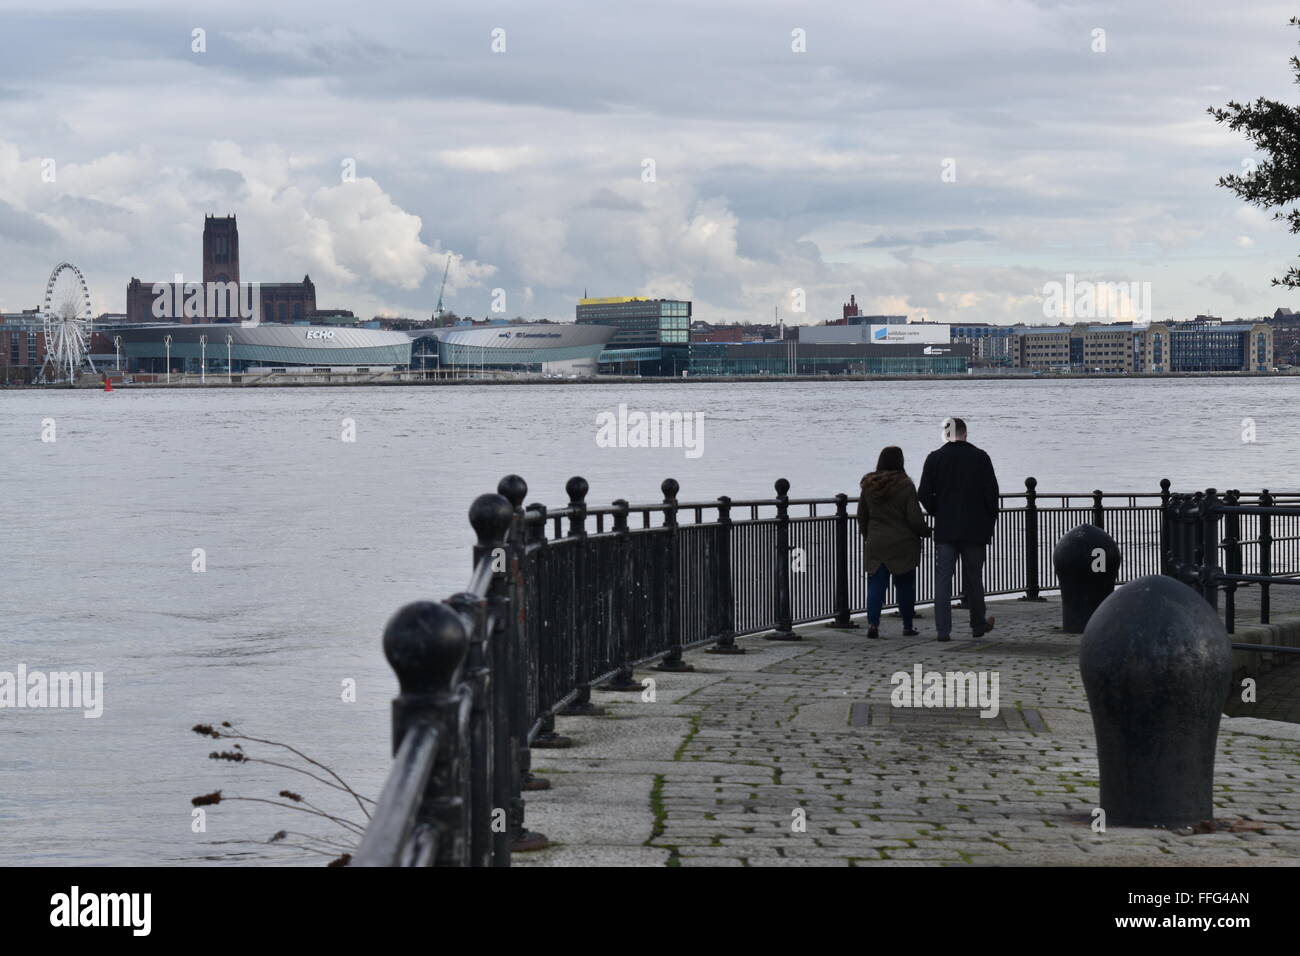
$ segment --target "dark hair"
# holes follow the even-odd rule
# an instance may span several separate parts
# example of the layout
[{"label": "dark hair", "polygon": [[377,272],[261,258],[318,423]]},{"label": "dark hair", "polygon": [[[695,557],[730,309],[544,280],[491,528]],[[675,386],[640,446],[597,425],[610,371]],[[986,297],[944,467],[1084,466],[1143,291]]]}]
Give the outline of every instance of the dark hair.
[{"label": "dark hair", "polygon": [[964,438],[967,434],[967,425],[963,418],[956,417],[950,418],[952,433],[956,438]]},{"label": "dark hair", "polygon": [[889,471],[904,471],[904,457],[902,449],[897,446],[886,446],[881,450],[876,467],[876,472]]}]

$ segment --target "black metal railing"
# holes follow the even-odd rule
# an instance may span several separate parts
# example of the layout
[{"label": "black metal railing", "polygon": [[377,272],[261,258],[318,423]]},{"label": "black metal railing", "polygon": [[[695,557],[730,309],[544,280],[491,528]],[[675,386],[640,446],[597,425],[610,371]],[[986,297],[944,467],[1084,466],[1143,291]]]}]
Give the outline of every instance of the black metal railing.
[{"label": "black metal railing", "polygon": [[[569,502],[556,510],[524,502],[528,486],[513,474],[473,503],[469,516],[478,538],[470,587],[444,602],[412,604],[396,614],[385,631],[384,648],[401,684],[393,709],[394,765],[355,863],[362,865],[508,865],[511,852],[545,846],[545,838],[526,829],[524,791],[546,785],[530,773],[530,748],[568,744],[556,730],[556,716],[599,713],[591,702],[591,688],[642,690],[633,669],[653,663],[659,670],[688,670],[683,652],[706,645],[713,654],[741,653],[736,637],[762,633],[771,639],[798,640],[797,625],[821,620],[843,628],[865,610],[867,593],[854,498],[843,494],[828,498],[790,498],[787,480],[776,481],[774,498],[680,502],[678,482],[666,479],[659,502],[588,505],[588,482],[577,476],[565,484]],[[1228,588],[1260,583],[1267,618],[1267,587],[1300,572],[1300,538],[1278,533],[1283,514],[1300,519],[1300,499],[1242,495],[1209,510],[1231,516],[1233,533],[1223,544],[1207,521],[1182,521],[1183,496],[1171,493],[1168,479],[1150,493],[1043,494],[1029,477],[1022,492],[1000,495],[1000,513],[984,570],[986,593],[1035,599],[1058,588],[1051,552],[1062,535],[1085,522],[1102,526],[1124,554],[1120,582],[1159,572]],[[916,584],[917,604],[933,603],[935,593],[933,543],[926,538]],[[1205,566],[1203,541],[1216,541],[1215,560]],[[1229,571],[1216,567],[1222,552]]]},{"label": "black metal railing", "polygon": [[[1219,494],[1214,488],[1203,492],[1172,495],[1164,508],[1169,539],[1166,573],[1196,589],[1217,611],[1222,593],[1225,624],[1230,633],[1236,629],[1238,589],[1255,585],[1259,592],[1259,623],[1270,624],[1273,586],[1300,586],[1300,502],[1295,495],[1273,495],[1267,489],[1257,494],[1231,490]],[[1298,653],[1300,648],[1270,645],[1234,643],[1236,649]]]},{"label": "black metal railing", "polygon": [[400,693],[393,703],[392,722],[394,763],[352,866],[508,866],[512,842],[535,838],[523,831],[520,792],[528,762],[521,758],[524,707],[519,687],[506,676],[519,673],[517,628],[510,614],[512,581],[503,571],[512,566],[509,553],[519,551],[505,540],[516,514],[509,500],[501,495],[482,495],[470,507],[470,521],[477,535],[470,586],[443,602],[418,602],[402,608],[388,623],[383,636],[384,651],[399,680]]}]

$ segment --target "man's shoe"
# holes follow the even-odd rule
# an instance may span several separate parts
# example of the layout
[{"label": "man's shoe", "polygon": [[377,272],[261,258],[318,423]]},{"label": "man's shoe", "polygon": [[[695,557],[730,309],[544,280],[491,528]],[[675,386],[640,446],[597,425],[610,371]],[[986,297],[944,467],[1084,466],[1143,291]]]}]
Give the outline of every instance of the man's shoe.
[{"label": "man's shoe", "polygon": [[977,632],[972,630],[973,637],[977,639],[983,636],[989,631],[995,628],[995,618],[992,616],[986,616],[983,629]]},{"label": "man's shoe", "polygon": [[919,631],[913,628],[905,628],[902,635],[910,637],[919,635]]},{"label": "man's shoe", "polygon": [[880,635],[877,626],[869,626],[866,637],[870,639],[879,639]]},{"label": "man's shoe", "polygon": [[938,636],[935,641],[942,642],[948,642],[952,639],[948,636]]}]

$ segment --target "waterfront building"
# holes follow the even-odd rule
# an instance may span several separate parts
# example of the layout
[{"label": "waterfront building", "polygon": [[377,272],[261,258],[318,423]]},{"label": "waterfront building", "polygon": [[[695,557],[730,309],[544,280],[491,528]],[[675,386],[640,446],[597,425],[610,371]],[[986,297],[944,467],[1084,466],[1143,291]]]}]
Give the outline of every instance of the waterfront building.
[{"label": "waterfront building", "polygon": [[640,348],[671,344],[686,344],[689,340],[692,302],[683,300],[655,299],[640,297],[614,297],[610,298],[585,298],[580,300],[576,308],[576,324],[581,325],[598,325],[612,327],[615,331],[611,344],[612,348]]},{"label": "waterfront building", "polygon": [[800,344],[838,344],[861,343],[890,344],[942,344],[951,342],[950,326],[938,323],[912,323],[908,324],[837,325],[805,326],[794,327]]},{"label": "waterfront building", "polygon": [[863,374],[879,375],[965,374],[969,368],[970,348],[969,344],[881,344],[860,340],[853,342],[829,342],[825,343],[785,342],[699,344],[692,347],[688,368],[690,376]]},{"label": "waterfront building", "polygon": [[609,298],[582,298],[576,308],[576,324],[611,327],[615,332],[599,362],[602,371],[651,376],[675,375],[689,365],[692,302],[685,300],[653,299],[642,297],[613,297]]},{"label": "waterfront building", "polygon": [[1130,322],[1098,325],[1078,323],[1070,326],[1044,327],[1015,327],[1009,344],[1010,364],[1015,367],[1047,371],[1130,373],[1135,370],[1134,328]]},{"label": "waterfront building", "polygon": [[[231,338],[229,353],[233,372],[238,373],[256,367],[405,367],[411,363],[411,337],[408,333],[369,329],[292,325],[271,325],[243,326],[236,324],[179,325],[165,324],[116,330],[114,334],[121,337],[123,360],[130,371],[165,373],[169,356],[172,372],[199,372],[201,360],[206,359],[207,373],[227,371],[227,335]],[[206,335],[206,346],[201,340]]]},{"label": "waterfront building", "polygon": [[690,343],[701,343],[741,342],[746,340],[746,328],[740,325],[711,326],[706,323],[693,323],[690,335]]},{"label": "waterfront building", "polygon": [[870,325],[893,324],[907,324],[908,318],[904,315],[866,315],[861,312],[859,306],[856,302],[855,294],[851,294],[849,303],[842,303],[842,315],[839,319],[826,321],[825,325]]},{"label": "waterfront building", "polygon": [[1012,364],[1011,357],[1011,344],[1014,333],[1013,326],[1003,326],[980,323],[952,323],[950,327],[951,341],[970,344],[972,348],[972,359],[977,359],[989,365],[1004,366]]},{"label": "waterfront building", "polygon": [[1223,372],[1238,371],[1269,372],[1274,366],[1272,328],[1265,322],[1243,323],[1226,323],[1200,320],[1183,323],[1153,323],[1147,330],[1144,354],[1146,370],[1154,373],[1173,372]]},{"label": "waterfront building", "polygon": [[39,307],[14,313],[0,313],[0,384],[24,384],[32,382],[39,374],[45,357],[44,328],[44,317]]},{"label": "waterfront building", "polygon": [[492,370],[572,376],[592,376],[597,373],[601,355],[616,333],[613,327],[588,324],[548,323],[509,324],[503,321],[484,325],[462,325],[445,328],[414,329],[404,333],[412,342],[411,366],[420,369],[443,369]]},{"label": "waterfront building", "polygon": [[1279,308],[1271,319],[1265,320],[1272,330],[1273,340],[1274,361],[1277,365],[1300,366],[1300,314],[1286,308]]},{"label": "waterfront building", "polygon": [[1027,327],[1016,330],[1011,345],[1011,363],[1013,367],[1039,370],[1066,371],[1071,368],[1070,327]]},{"label": "waterfront building", "polygon": [[1093,325],[1085,323],[1053,327],[1016,327],[1011,340],[1011,364],[1015,367],[1045,371],[1166,374],[1173,372],[1271,371],[1273,364],[1272,331],[1267,323],[1225,323],[1207,316],[1183,323],[1154,323],[1144,328],[1125,323]]}]

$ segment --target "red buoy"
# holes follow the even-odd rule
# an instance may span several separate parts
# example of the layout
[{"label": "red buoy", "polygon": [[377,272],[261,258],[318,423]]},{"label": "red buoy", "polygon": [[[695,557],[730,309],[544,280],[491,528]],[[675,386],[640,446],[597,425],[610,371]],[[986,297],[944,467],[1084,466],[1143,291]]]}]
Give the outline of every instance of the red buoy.
[{"label": "red buoy", "polygon": [[110,392],[113,390],[112,388],[110,379],[106,375],[104,382],[104,392]]}]

